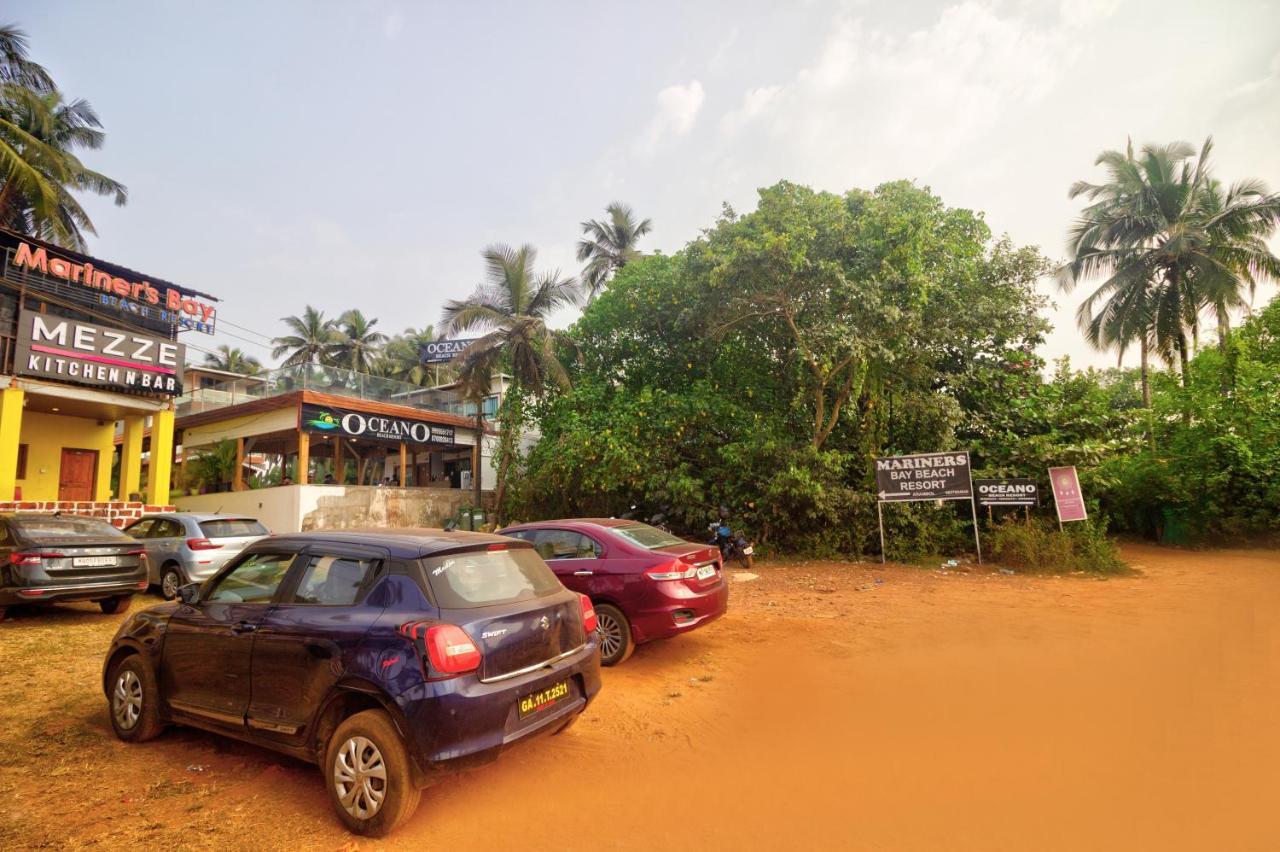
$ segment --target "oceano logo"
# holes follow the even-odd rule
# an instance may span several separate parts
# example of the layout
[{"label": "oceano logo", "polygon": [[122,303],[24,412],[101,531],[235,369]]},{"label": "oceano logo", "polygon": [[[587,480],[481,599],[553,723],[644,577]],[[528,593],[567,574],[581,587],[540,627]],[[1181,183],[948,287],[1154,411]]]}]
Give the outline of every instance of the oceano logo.
[{"label": "oceano logo", "polygon": [[349,434],[357,436],[370,432],[381,437],[406,438],[419,443],[429,443],[431,437],[430,426],[424,423],[377,416],[367,416],[354,411],[345,415],[341,421],[342,429]]}]

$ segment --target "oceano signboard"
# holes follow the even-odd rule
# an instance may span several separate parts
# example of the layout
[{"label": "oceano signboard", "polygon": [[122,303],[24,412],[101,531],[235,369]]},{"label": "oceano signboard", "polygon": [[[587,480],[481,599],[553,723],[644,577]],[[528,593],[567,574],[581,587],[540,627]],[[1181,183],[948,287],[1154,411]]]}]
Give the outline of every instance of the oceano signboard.
[{"label": "oceano signboard", "polygon": [[944,452],[875,458],[878,500],[890,502],[901,501],[948,500],[971,499],[972,493],[969,451]]},{"label": "oceano signboard", "polygon": [[1039,505],[1038,486],[1035,480],[1027,478],[1000,478],[998,479],[975,479],[973,483],[978,504],[982,506],[1002,506],[1033,507]]},{"label": "oceano signboard", "polygon": [[422,363],[446,363],[451,361],[473,343],[475,339],[438,340],[420,344],[420,359]]},{"label": "oceano signboard", "polygon": [[56,315],[24,310],[20,313],[14,372],[23,375],[129,392],[173,396],[182,394],[181,372],[186,351],[183,344],[141,333],[111,328]]},{"label": "oceano signboard", "polygon": [[422,444],[455,444],[455,428],[413,418],[395,417],[307,403],[301,405],[300,428],[306,431],[394,443]]}]

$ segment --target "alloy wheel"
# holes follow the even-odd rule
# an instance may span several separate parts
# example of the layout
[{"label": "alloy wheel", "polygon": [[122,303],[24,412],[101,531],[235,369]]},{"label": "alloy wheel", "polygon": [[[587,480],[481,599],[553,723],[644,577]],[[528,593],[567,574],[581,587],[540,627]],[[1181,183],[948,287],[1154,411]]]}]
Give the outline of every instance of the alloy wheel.
[{"label": "alloy wheel", "polygon": [[116,720],[121,730],[132,730],[137,723],[142,711],[143,693],[141,681],[133,670],[125,669],[117,678],[112,700],[112,708]]},{"label": "alloy wheel", "polygon": [[381,752],[371,740],[361,736],[353,736],[342,744],[337,753],[333,769],[333,780],[340,803],[346,812],[357,819],[366,820],[372,818],[380,809],[387,791],[387,770]]},{"label": "alloy wheel", "polygon": [[622,626],[610,615],[597,611],[597,628],[600,640],[602,657],[609,658],[618,652],[623,643],[623,635]]},{"label": "alloy wheel", "polygon": [[162,578],[161,588],[163,596],[167,601],[176,598],[181,582],[177,572],[170,570],[165,573]]}]

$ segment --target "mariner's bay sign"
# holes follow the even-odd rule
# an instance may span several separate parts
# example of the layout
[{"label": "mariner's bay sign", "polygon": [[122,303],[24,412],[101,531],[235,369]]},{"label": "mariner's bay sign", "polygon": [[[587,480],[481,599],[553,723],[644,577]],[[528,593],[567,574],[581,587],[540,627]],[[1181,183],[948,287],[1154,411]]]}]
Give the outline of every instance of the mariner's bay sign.
[{"label": "mariner's bay sign", "polygon": [[305,403],[301,407],[300,428],[306,431],[397,443],[402,442],[413,444],[455,444],[454,427],[441,425],[422,419],[381,415],[341,408]]},{"label": "mariner's bay sign", "polygon": [[878,500],[888,502],[971,499],[972,491],[968,450],[949,452],[875,458]]}]

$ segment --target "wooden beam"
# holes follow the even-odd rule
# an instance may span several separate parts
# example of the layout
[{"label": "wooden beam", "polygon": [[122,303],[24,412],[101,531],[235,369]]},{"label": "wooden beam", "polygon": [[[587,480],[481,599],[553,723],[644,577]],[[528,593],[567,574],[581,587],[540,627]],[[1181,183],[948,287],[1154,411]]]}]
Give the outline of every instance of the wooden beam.
[{"label": "wooden beam", "polygon": [[304,431],[300,431],[298,441],[298,461],[297,465],[298,469],[296,482],[303,485],[308,484],[308,480],[310,447],[310,433]]},{"label": "wooden beam", "polygon": [[233,475],[232,490],[236,492],[245,490],[245,486],[243,472],[245,453],[245,439],[242,437],[236,439],[235,467]]},{"label": "wooden beam", "polygon": [[346,485],[346,461],[344,453],[344,446],[345,442],[341,436],[335,435],[334,464],[335,481],[339,484]]},{"label": "wooden beam", "polygon": [[406,443],[402,441],[399,445],[399,483],[401,487],[407,487],[408,483],[407,468],[407,447]]}]

